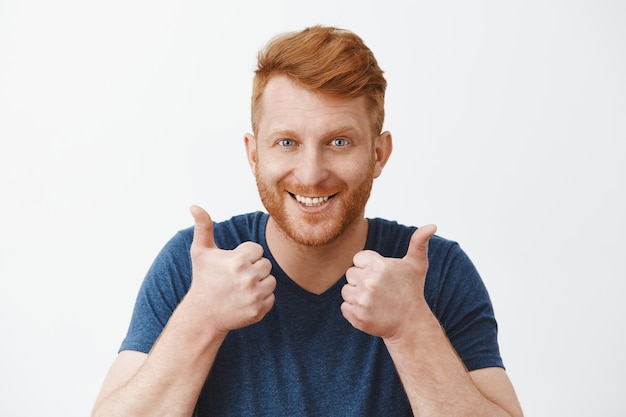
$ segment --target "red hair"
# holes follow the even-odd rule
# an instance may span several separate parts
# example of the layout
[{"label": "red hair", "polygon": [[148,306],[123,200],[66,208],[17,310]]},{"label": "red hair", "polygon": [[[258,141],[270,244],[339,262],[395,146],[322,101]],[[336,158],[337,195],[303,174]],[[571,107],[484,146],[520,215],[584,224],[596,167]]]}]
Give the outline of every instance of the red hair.
[{"label": "red hair", "polygon": [[251,107],[253,132],[257,134],[258,121],[261,113],[261,97],[270,78],[274,75],[285,75],[302,88],[337,98],[354,98],[362,96],[366,97],[373,133],[381,134],[384,118],[384,101],[386,81],[380,68],[372,52],[357,35],[349,31],[333,27],[313,26],[300,31],[282,34],[272,39],[258,54],[258,64],[254,77]]}]

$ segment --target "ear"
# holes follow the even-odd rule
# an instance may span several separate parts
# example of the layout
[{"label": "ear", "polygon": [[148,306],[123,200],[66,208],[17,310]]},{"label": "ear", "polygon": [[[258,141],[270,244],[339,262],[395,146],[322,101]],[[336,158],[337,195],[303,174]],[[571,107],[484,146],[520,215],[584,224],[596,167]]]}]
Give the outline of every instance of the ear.
[{"label": "ear", "polygon": [[253,174],[256,172],[257,156],[257,146],[256,139],[253,134],[248,133],[244,135],[244,141],[248,162]]},{"label": "ear", "polygon": [[375,138],[374,143],[374,152],[375,162],[374,179],[379,177],[391,154],[393,149],[392,139],[391,132],[385,131]]}]

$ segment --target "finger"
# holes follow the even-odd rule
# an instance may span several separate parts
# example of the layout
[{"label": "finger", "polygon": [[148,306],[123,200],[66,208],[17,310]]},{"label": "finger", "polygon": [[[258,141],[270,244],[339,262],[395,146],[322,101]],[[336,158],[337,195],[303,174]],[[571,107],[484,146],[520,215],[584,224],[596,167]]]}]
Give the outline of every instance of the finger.
[{"label": "finger", "polygon": [[352,304],[355,302],[356,298],[357,291],[356,287],[353,286],[349,284],[347,284],[342,287],[341,291],[341,295],[345,303]]},{"label": "finger", "polygon": [[243,258],[252,263],[254,263],[259,260],[263,258],[264,252],[263,247],[259,244],[251,241],[247,241],[240,244],[235,250],[241,254]]},{"label": "finger", "polygon": [[428,243],[431,237],[435,234],[437,227],[431,224],[418,228],[412,235],[407,252],[404,258],[407,259],[411,259],[419,261],[427,261],[428,249]]},{"label": "finger", "polygon": [[275,296],[273,292],[272,292],[268,294],[266,298],[262,300],[262,305],[263,303],[262,310],[262,316],[261,318],[265,316],[272,308],[274,306],[275,300]]},{"label": "finger", "polygon": [[364,250],[355,254],[353,258],[353,263],[354,267],[359,268],[363,268],[376,260],[382,257],[381,255],[374,251],[368,250]]},{"label": "finger", "polygon": [[203,208],[193,205],[195,206],[191,206],[190,211],[194,219],[194,235],[192,243],[192,247],[212,248],[216,248],[214,238],[213,223],[209,214]]},{"label": "finger", "polygon": [[354,266],[348,269],[345,274],[347,284],[351,286],[355,286],[359,285],[362,280],[362,269],[358,267]]},{"label": "finger", "polygon": [[254,262],[253,265],[256,269],[258,271],[260,278],[261,276],[260,280],[263,280],[269,277],[271,277],[271,268],[272,270],[271,262],[266,258],[260,258],[260,259]]},{"label": "finger", "polygon": [[276,280],[274,276],[270,274],[261,279],[259,284],[262,289],[263,289],[264,293],[269,294],[273,293],[275,289],[277,284]]},{"label": "finger", "polygon": [[340,307],[341,312],[345,319],[355,328],[359,330],[362,330],[361,322],[359,321],[357,311],[358,311],[358,307],[354,305],[344,301]]}]

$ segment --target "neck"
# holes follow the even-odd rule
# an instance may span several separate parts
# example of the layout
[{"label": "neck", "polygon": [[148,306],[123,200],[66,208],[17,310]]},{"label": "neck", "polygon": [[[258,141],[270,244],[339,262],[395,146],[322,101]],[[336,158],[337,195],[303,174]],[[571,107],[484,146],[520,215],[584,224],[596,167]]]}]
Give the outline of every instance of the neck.
[{"label": "neck", "polygon": [[337,282],[353,264],[353,258],[355,254],[363,249],[367,240],[368,224],[366,218],[360,218],[351,225],[336,239],[325,245],[317,247],[308,246],[296,243],[276,224],[274,220],[270,217],[267,224],[266,235],[267,244],[274,258],[283,270],[294,282],[307,291],[317,294],[321,294]]}]

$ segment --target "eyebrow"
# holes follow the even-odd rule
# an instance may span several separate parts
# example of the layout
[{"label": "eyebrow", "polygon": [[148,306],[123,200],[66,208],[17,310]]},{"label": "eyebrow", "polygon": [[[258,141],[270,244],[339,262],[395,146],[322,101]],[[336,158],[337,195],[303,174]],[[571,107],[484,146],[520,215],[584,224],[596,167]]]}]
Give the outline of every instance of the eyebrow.
[{"label": "eyebrow", "polygon": [[[356,127],[352,125],[343,125],[335,128],[323,134],[329,137],[339,135],[351,131],[357,131]],[[270,136],[280,136],[297,137],[296,132],[289,129],[278,129],[271,132]]]},{"label": "eyebrow", "polygon": [[349,125],[345,125],[335,128],[328,132],[328,136],[333,136],[337,135],[351,131],[355,131],[357,130],[355,126]]},{"label": "eyebrow", "polygon": [[271,131],[269,137],[280,136],[284,136],[291,137],[295,136],[295,132],[292,131],[288,129],[279,129]]}]

